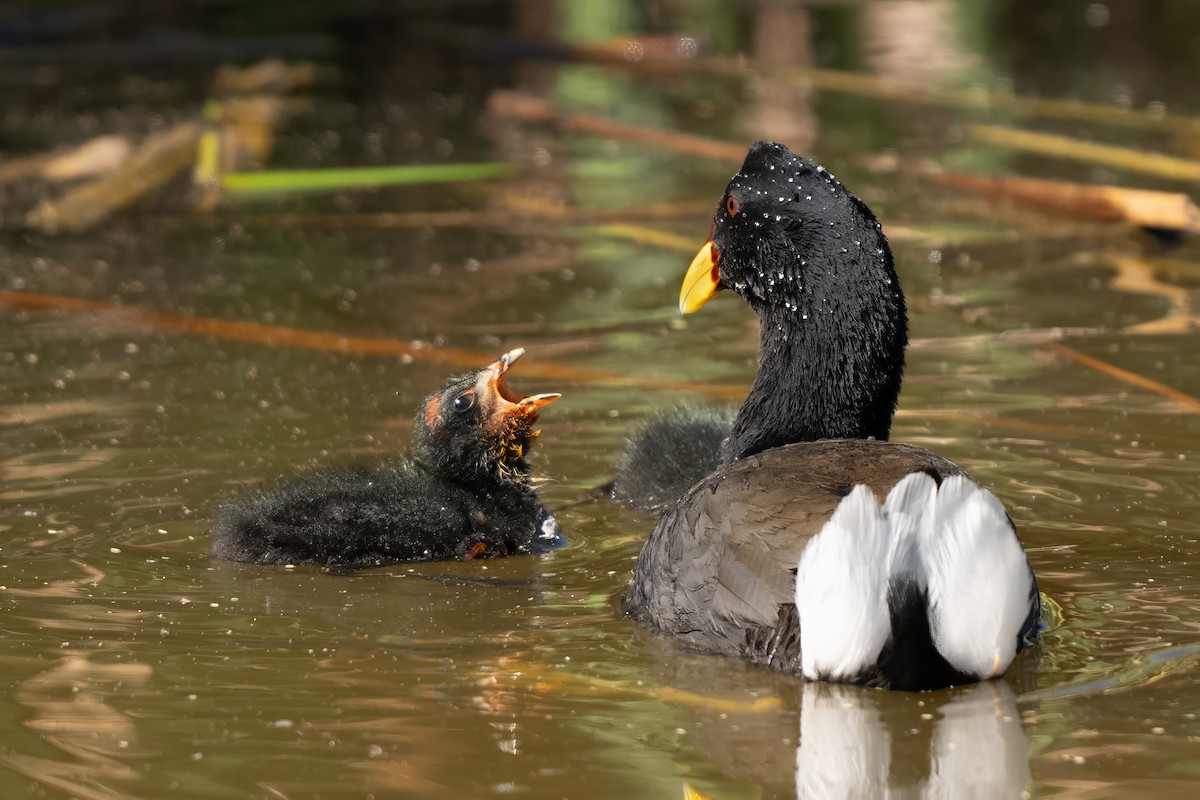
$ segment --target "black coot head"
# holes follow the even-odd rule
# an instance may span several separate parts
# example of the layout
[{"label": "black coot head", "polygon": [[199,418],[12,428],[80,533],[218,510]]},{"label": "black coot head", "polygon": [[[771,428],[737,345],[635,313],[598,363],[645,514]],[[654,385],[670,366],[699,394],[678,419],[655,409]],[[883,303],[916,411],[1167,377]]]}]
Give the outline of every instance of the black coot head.
[{"label": "black coot head", "polygon": [[832,284],[843,265],[874,261],[886,271],[892,271],[891,254],[872,211],[821,166],[774,142],[759,142],[751,147],[739,172],[730,181],[715,211],[710,237],[688,270],[680,296],[680,311],[685,314],[696,310],[721,289],[733,289],[758,311],[771,307],[795,311],[799,295],[816,284]]},{"label": "black coot head", "polygon": [[523,397],[507,386],[506,377],[509,368],[525,353],[521,347],[510,351],[479,371],[449,379],[440,390],[427,398],[417,415],[416,434],[417,453],[438,471],[464,480],[489,479],[524,481],[529,471],[524,457],[541,431],[534,429],[540,408],[559,398],[561,394],[547,393]]},{"label": "black coot head", "polygon": [[906,305],[886,238],[872,211],[822,167],[776,143],[760,142],[751,147],[740,171],[729,182],[716,210],[709,238],[690,265],[680,292],[680,312],[696,311],[721,289],[730,288],[750,304],[760,322],[759,373],[722,449],[724,463],[784,444],[826,438],[887,438],[902,380],[907,333]]}]

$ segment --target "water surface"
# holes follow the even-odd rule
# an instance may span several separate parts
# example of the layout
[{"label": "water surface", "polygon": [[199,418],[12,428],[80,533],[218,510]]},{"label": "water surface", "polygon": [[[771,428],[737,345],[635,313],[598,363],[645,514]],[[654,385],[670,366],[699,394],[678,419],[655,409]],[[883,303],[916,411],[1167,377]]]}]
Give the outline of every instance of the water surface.
[{"label": "water surface", "polygon": [[[1176,187],[1144,178],[960,147],[927,129],[974,119],[959,113],[817,92],[795,98],[794,135],[873,206],[894,236],[914,337],[893,438],[937,449],[990,486],[1012,511],[1054,614],[1038,651],[1020,658],[1005,682],[920,695],[808,685],[743,664],[693,654],[638,630],[619,613],[618,600],[652,520],[595,498],[630,427],[657,407],[733,402],[753,376],[756,339],[751,312],[729,295],[683,321],[673,311],[689,247],[646,243],[607,227],[562,225],[534,216],[516,226],[392,228],[288,223],[284,212],[512,208],[531,195],[581,208],[637,209],[658,203],[716,201],[733,167],[632,145],[478,121],[487,90],[514,86],[631,121],[750,141],[764,94],[733,81],[648,80],[590,65],[495,66],[468,64],[469,86],[447,104],[447,75],[395,99],[360,96],[343,83],[280,149],[282,163],[337,134],[333,158],[353,162],[388,102],[405,108],[384,131],[389,155],[428,160],[444,140],[459,154],[540,164],[514,182],[225,208],[212,217],[125,217],[98,231],[60,238],[8,234],[0,254],[0,282],[5,290],[92,300],[114,308],[64,312],[7,304],[0,315],[0,599],[4,612],[0,793],[7,797],[679,797],[683,780],[715,798],[880,795],[888,788],[940,796],[1185,797],[1197,791],[1200,700],[1200,418],[1195,407],[1065,354],[1057,344],[1192,396],[1200,395],[1199,333],[1129,331],[1179,312],[1177,287],[1195,304],[1200,250],[1109,232],[1060,249],[1028,247],[1034,233],[1074,224],[979,210],[898,172],[865,168],[881,151],[917,159],[935,148],[1018,172]],[[445,361],[440,347],[478,352],[480,365],[515,345],[530,351],[511,377],[518,390],[565,393],[545,414],[534,462],[571,546],[548,555],[478,563],[399,566],[346,575],[209,562],[207,520],[222,495],[283,479],[312,464],[380,455],[404,448],[418,401],[461,365]],[[266,344],[184,332],[119,307],[391,340],[418,348],[405,357]],[[700,247],[708,228],[706,211],[651,226]],[[1161,282],[1124,289],[1118,278],[1133,259]],[[1178,64],[1166,57],[1145,63],[1169,96]],[[1018,61],[1008,67],[1034,92],[1040,72]],[[1098,55],[1062,54],[1080,72]]]}]

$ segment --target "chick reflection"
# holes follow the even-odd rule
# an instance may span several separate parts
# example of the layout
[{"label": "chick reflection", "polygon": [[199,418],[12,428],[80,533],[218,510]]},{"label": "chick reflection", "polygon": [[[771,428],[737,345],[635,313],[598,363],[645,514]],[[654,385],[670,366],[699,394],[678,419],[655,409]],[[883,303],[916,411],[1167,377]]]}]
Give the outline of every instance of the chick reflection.
[{"label": "chick reflection", "polygon": [[843,685],[804,683],[801,705],[800,736],[796,764],[796,794],[798,798],[922,797],[926,798],[1019,797],[1030,779],[1028,759],[1029,741],[1021,726],[1012,689],[1004,682],[992,681],[956,691],[906,696]]}]

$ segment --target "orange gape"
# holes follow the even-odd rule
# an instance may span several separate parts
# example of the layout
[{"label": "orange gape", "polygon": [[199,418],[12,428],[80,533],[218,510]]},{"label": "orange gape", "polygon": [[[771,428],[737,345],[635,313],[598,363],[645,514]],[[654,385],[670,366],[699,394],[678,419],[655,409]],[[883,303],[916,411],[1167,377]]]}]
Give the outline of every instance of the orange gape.
[{"label": "orange gape", "polygon": [[477,541],[467,553],[465,557],[466,560],[473,560],[483,555],[487,552],[487,545],[482,541]]}]

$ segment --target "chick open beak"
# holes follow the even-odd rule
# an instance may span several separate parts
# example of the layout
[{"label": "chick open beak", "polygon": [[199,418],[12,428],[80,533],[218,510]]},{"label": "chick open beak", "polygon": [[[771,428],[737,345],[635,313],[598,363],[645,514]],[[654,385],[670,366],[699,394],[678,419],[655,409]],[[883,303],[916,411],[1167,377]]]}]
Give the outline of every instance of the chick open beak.
[{"label": "chick open beak", "polygon": [[679,306],[680,314],[687,314],[696,311],[721,290],[719,270],[717,266],[719,254],[713,242],[710,238],[700,250],[689,266],[681,288]]},{"label": "chick open beak", "polygon": [[509,369],[525,352],[524,348],[516,348],[504,354],[485,369],[484,386],[498,401],[495,407],[496,412],[503,415],[515,413],[532,414],[542,407],[553,402],[561,397],[561,393],[543,393],[525,397],[514,391],[507,385],[506,376]]}]

